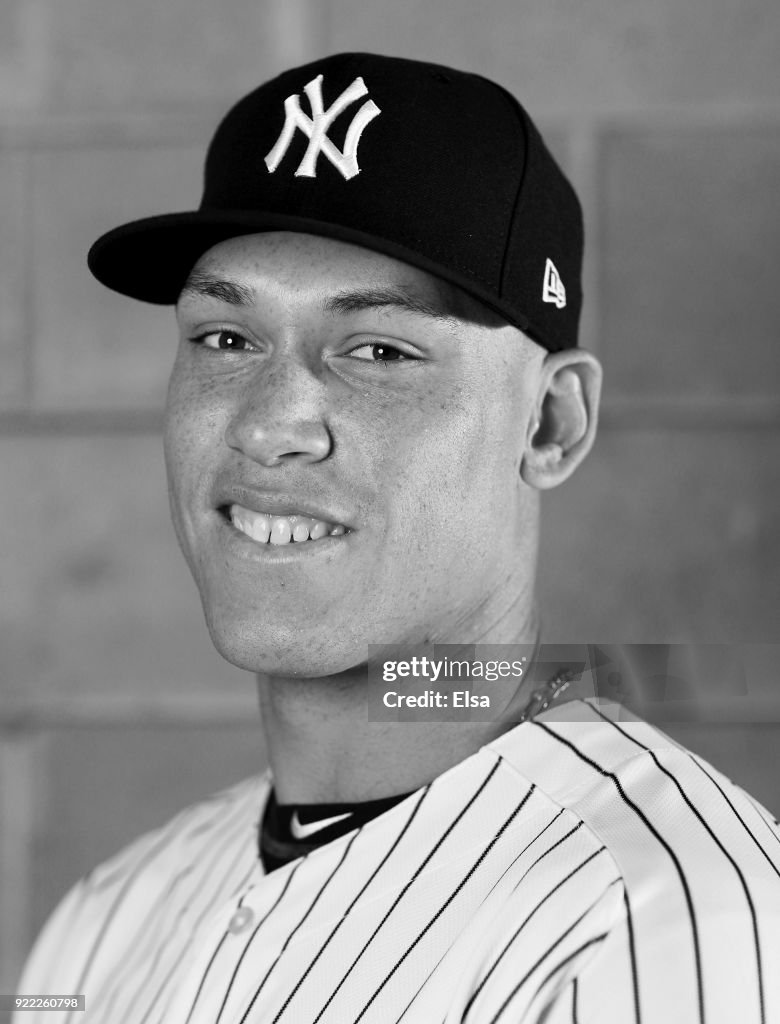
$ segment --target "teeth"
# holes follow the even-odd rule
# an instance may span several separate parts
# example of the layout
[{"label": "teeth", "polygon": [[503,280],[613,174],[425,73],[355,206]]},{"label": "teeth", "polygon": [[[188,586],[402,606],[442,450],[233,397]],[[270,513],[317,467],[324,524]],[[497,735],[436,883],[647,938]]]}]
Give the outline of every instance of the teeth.
[{"label": "teeth", "polygon": [[230,518],[235,527],[259,543],[269,543],[276,546],[292,542],[301,543],[310,539],[317,540],[327,536],[341,536],[347,532],[346,527],[341,524],[332,524],[309,517],[295,514],[287,516],[264,515],[233,504],[230,508]]},{"label": "teeth", "polygon": [[270,517],[260,515],[247,520],[245,528],[242,527],[247,534],[260,543],[264,543],[268,542],[271,531],[271,521]]},{"label": "teeth", "polygon": [[280,545],[289,543],[292,535],[292,528],[288,519],[280,517],[271,517],[271,524],[270,543],[274,545]]},{"label": "teeth", "polygon": [[328,528],[327,524],[321,521],[315,520],[309,531],[310,539],[315,540],[320,539],[328,534]]}]

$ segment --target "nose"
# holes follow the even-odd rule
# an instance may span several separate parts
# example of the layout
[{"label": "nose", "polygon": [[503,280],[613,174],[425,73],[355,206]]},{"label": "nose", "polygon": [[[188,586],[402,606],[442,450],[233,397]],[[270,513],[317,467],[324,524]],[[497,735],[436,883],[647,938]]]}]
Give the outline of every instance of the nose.
[{"label": "nose", "polygon": [[327,458],[332,449],[332,439],[325,418],[325,386],[306,365],[287,356],[281,356],[260,367],[256,375],[248,382],[226,429],[225,438],[227,445],[263,466],[271,467],[290,462],[315,463]]}]

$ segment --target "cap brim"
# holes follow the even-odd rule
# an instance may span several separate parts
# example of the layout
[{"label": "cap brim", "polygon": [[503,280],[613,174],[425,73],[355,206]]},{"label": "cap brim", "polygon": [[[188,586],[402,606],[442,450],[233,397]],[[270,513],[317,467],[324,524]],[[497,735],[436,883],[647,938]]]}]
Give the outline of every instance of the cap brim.
[{"label": "cap brim", "polygon": [[272,231],[291,231],[318,235],[358,245],[408,263],[458,286],[479,299],[521,330],[530,330],[528,319],[510,305],[496,300],[489,290],[466,276],[386,239],[339,225],[304,217],[253,210],[249,211],[191,211],[150,217],[122,225],[101,236],[90,248],[87,259],[89,269],[100,282],[115,291],[136,299],[160,305],[175,304],[194,265],[207,250],[226,239],[242,235]]}]

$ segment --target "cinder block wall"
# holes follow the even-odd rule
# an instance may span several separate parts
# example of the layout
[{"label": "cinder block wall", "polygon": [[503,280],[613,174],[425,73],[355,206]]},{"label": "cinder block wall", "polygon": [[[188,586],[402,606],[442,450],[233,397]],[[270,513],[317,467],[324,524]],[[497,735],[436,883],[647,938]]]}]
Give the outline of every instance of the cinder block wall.
[{"label": "cinder block wall", "polygon": [[[0,991],[12,991],[24,951],[55,900],[90,865],[188,802],[264,765],[251,678],[220,661],[205,636],[198,601],[168,523],[160,440],[161,407],[175,344],[171,311],[142,307],[104,291],[88,277],[83,256],[94,236],[124,219],[197,204],[203,150],[222,111],[240,94],[288,64],[343,49],[366,49],[448,62],[491,75],[514,89],[538,120],[584,199],[589,236],[583,342],[603,359],[607,381],[599,449],[576,478],[546,498],[542,575],[547,640],[779,642],[780,568],[777,501],[780,478],[779,212],[780,150],[780,9],[774,0],[595,0],[587,4],[534,0],[474,4],[466,0],[223,0],[6,0],[0,9],[0,944]],[[774,751],[780,741],[780,701],[769,678],[761,725],[698,723],[676,728],[680,736],[779,812],[780,794]]]}]

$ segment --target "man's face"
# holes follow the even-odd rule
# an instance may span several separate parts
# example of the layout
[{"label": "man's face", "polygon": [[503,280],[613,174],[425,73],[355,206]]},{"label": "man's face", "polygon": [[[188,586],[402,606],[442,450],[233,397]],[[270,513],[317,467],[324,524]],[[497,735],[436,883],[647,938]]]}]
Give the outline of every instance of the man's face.
[{"label": "man's face", "polygon": [[[197,263],[176,307],[181,339],[169,389],[165,442],[173,520],[179,540],[198,587],[214,644],[229,661],[248,670],[291,676],[332,675],[365,662],[371,643],[474,642],[487,625],[533,584],[536,496],[520,479],[519,470],[544,352],[512,327],[482,327],[434,312],[443,308],[441,287],[434,278],[403,263],[349,244],[291,232],[235,237],[210,249]],[[284,540],[296,525],[325,536],[280,544],[262,542],[264,523],[272,525],[271,540]]]}]

